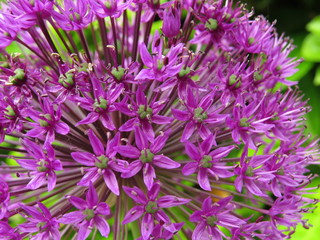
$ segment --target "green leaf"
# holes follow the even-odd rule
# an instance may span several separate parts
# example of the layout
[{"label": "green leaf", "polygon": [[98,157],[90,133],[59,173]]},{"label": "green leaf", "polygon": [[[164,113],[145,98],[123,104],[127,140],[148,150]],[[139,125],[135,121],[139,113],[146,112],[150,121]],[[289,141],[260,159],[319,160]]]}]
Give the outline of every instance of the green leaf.
[{"label": "green leaf", "polygon": [[310,22],[306,25],[307,30],[313,34],[319,36],[320,36],[320,15],[318,16],[317,16]]},{"label": "green leaf", "polygon": [[320,86],[320,66],[318,66],[316,70],[314,81],[314,85],[319,86]]},{"label": "green leaf", "polygon": [[304,59],[308,61],[316,62],[320,62],[320,37],[316,35],[312,34],[308,34],[310,35],[307,35],[302,45],[301,54]]}]

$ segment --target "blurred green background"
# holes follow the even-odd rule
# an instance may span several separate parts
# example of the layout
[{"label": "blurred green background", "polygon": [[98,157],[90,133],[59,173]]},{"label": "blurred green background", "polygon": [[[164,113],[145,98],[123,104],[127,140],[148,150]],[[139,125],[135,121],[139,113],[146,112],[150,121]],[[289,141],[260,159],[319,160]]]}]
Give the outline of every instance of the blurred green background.
[{"label": "blurred green background", "polygon": [[[244,0],[248,5],[248,9],[254,8],[255,15],[264,15],[271,22],[276,20],[276,28],[279,34],[283,33],[292,39],[296,48],[291,55],[293,57],[303,58],[304,62],[299,66],[299,70],[295,75],[291,77],[291,80],[299,81],[299,87],[303,92],[306,99],[310,99],[308,103],[312,107],[312,111],[307,116],[307,131],[314,136],[320,137],[320,0]],[[307,230],[300,226],[297,228],[297,232],[293,235],[291,239],[296,240],[315,240],[320,239],[319,235],[320,229],[320,204],[318,204],[318,209],[315,209],[314,214],[305,214],[305,219],[309,219],[313,227]],[[316,166],[310,169],[315,174],[320,175],[320,167]],[[312,198],[320,198],[320,192],[318,189],[316,193],[308,196]],[[315,186],[320,185],[320,179],[318,176],[312,185]]]}]

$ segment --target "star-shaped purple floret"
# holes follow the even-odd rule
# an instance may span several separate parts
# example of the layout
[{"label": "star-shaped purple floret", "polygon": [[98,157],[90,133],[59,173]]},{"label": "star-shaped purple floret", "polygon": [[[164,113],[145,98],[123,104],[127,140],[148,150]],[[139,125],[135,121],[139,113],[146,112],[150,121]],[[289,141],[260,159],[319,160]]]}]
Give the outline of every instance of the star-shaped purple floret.
[{"label": "star-shaped purple floret", "polygon": [[139,127],[135,127],[135,138],[136,144],[138,148],[131,145],[121,145],[116,148],[117,152],[123,156],[123,157],[127,157],[135,160],[131,162],[126,171],[121,174],[121,177],[125,178],[129,178],[135,175],[143,168],[143,174],[144,182],[149,191],[153,185],[154,181],[156,177],[154,166],[159,168],[170,169],[178,168],[181,165],[163,154],[157,155],[156,154],[161,151],[165,144],[169,136],[170,132],[169,130],[165,132],[161,135],[156,138],[152,143],[149,143],[146,136]]},{"label": "star-shaped purple floret", "polygon": [[66,224],[74,224],[78,226],[79,230],[77,240],[83,240],[87,238],[91,231],[92,227],[96,226],[103,237],[108,237],[109,233],[110,233],[110,229],[109,225],[105,219],[105,215],[106,216],[110,214],[110,209],[108,205],[104,202],[98,202],[98,196],[96,190],[91,182],[90,182],[88,190],[86,194],[86,200],[75,196],[67,196],[71,204],[79,210],[68,213],[59,218],[58,222]]},{"label": "star-shaped purple floret", "polygon": [[91,167],[85,170],[87,172],[77,185],[88,186],[91,181],[95,182],[98,177],[102,175],[107,186],[114,194],[119,195],[119,191],[118,182],[114,171],[119,172],[123,172],[126,170],[128,163],[123,160],[116,159],[115,156],[117,152],[115,148],[117,147],[120,142],[120,133],[116,134],[115,137],[108,142],[105,149],[103,144],[95,134],[91,129],[88,133],[89,139],[94,152],[94,154],[87,152],[76,152],[70,153],[74,160],[83,165]]},{"label": "star-shaped purple floret", "polygon": [[211,188],[209,178],[210,175],[217,179],[222,178],[227,178],[234,175],[230,170],[234,168],[231,166],[226,166],[225,163],[219,162],[222,158],[227,156],[235,147],[235,146],[220,147],[212,151],[210,151],[215,142],[214,134],[210,134],[200,145],[199,148],[189,141],[185,142],[186,152],[189,157],[196,162],[189,162],[183,167],[182,172],[184,175],[188,175],[198,172],[198,182],[201,188],[208,191],[211,191]]},{"label": "star-shaped purple floret", "polygon": [[[143,240],[147,240],[151,234],[155,227],[154,221],[162,222],[167,223],[171,223],[170,219],[161,208],[168,208],[185,204],[189,202],[189,199],[179,198],[172,195],[168,195],[157,198],[160,191],[160,186],[159,182],[154,182],[150,190],[148,192],[146,197],[145,194],[142,190],[136,187],[131,188],[124,186],[123,188],[126,194],[131,198],[138,204],[127,212],[124,218],[122,223],[126,224],[134,221],[141,217],[142,217],[141,230],[141,235]],[[175,225],[171,224],[167,224],[167,229],[172,232],[176,229]]]}]

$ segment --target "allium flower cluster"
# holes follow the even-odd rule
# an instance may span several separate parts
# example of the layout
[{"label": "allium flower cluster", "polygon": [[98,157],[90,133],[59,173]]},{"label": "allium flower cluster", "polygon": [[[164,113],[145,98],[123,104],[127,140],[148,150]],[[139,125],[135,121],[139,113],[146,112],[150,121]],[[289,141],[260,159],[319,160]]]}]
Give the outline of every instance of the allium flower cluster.
[{"label": "allium flower cluster", "polygon": [[0,23],[0,147],[2,161],[0,167],[0,239],[97,239],[102,236],[111,239],[138,239],[142,240],[163,239],[289,239],[298,224],[309,227],[302,213],[312,211],[314,200],[304,197],[312,188],[306,187],[314,177],[307,166],[320,163],[317,141],[305,135],[305,114],[310,110],[297,88],[286,78],[296,72],[299,61],[288,56],[293,47],[288,39],[276,33],[274,26],[261,16],[253,18],[253,13],[234,1],[220,0],[193,1],[123,0],[12,0],[1,6]]}]

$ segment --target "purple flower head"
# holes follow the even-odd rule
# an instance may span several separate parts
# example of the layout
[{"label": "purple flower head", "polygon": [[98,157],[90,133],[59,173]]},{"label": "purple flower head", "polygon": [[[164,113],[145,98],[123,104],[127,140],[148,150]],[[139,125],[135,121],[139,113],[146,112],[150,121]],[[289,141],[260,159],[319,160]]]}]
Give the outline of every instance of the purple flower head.
[{"label": "purple flower head", "polygon": [[137,89],[136,101],[132,100],[132,104],[128,104],[123,102],[116,104],[117,109],[123,113],[133,118],[125,122],[119,129],[119,131],[131,131],[135,129],[135,127],[140,125],[144,133],[146,133],[147,138],[149,141],[153,141],[155,136],[152,127],[152,123],[157,124],[170,124],[174,118],[160,115],[159,112],[164,108],[165,104],[164,100],[157,101],[153,101],[148,105],[147,98],[141,88]]},{"label": "purple flower head", "polygon": [[84,124],[89,124],[95,122],[99,119],[103,123],[104,127],[110,130],[115,130],[115,126],[109,114],[111,112],[116,110],[114,103],[121,93],[124,85],[120,84],[114,86],[108,91],[103,91],[102,87],[96,78],[92,78],[92,83],[94,87],[94,99],[88,96],[84,97],[77,97],[76,100],[80,106],[90,112],[87,117],[78,122],[77,125]]},{"label": "purple flower head", "polygon": [[11,44],[11,42],[15,39],[17,35],[19,30],[19,26],[17,22],[15,21],[13,16],[5,13],[4,13],[0,15],[0,49],[2,49],[6,47]]},{"label": "purple flower head", "polygon": [[119,18],[123,12],[125,10],[129,7],[132,2],[132,0],[126,1],[110,0],[104,1],[106,0],[88,0],[88,1],[92,7],[92,9],[97,16],[101,18],[110,17]]},{"label": "purple flower head", "polygon": [[[24,211],[20,214],[29,221],[28,222],[20,224],[18,228],[21,232],[26,233],[37,233],[30,239],[48,239],[59,240],[60,238],[59,225],[55,217],[52,216],[48,208],[40,202],[37,202],[38,208],[31,206],[27,206],[20,203],[20,208]],[[40,210],[39,212],[38,207]]]},{"label": "purple flower head", "polygon": [[29,137],[43,138],[45,134],[45,140],[44,144],[45,148],[49,148],[50,144],[52,144],[55,138],[55,133],[58,133],[62,135],[65,135],[69,133],[70,129],[68,125],[60,120],[62,115],[62,112],[60,106],[57,107],[57,110],[54,109],[53,105],[51,105],[47,98],[43,98],[41,104],[42,113],[31,109],[28,112],[29,116],[36,122],[30,122],[29,125],[33,128],[25,134]]},{"label": "purple flower head", "polygon": [[[305,114],[311,111],[301,93],[288,78],[297,71],[297,65],[302,61],[290,57],[293,46],[290,39],[276,32],[275,25],[262,16],[255,17],[239,0],[164,1],[144,0],[13,0],[1,4],[0,19],[0,239],[37,239],[41,240],[67,238],[80,239],[106,237],[117,239],[153,240],[158,239],[276,239],[289,239],[299,225],[309,228],[309,224],[303,213],[313,211],[315,202],[307,197],[317,188],[310,187],[319,172],[311,165],[318,165],[320,158],[318,140],[307,135]],[[20,222],[19,214],[26,217]]]},{"label": "purple flower head", "polygon": [[[171,38],[177,36],[180,32],[180,18],[181,12],[180,8],[176,6],[173,6],[165,10],[164,12],[163,21],[162,31],[166,37]],[[179,4],[178,2],[175,3]]]},{"label": "purple flower head", "polygon": [[121,175],[124,178],[128,178],[132,177],[138,173],[142,168],[143,172],[143,179],[146,186],[149,191],[154,184],[154,178],[156,178],[155,169],[154,167],[166,169],[172,169],[177,168],[181,165],[163,154],[156,154],[162,150],[162,149],[170,135],[170,131],[166,131],[160,135],[150,143],[140,128],[136,127],[135,132],[136,144],[138,148],[128,145],[124,145],[116,147],[117,152],[124,157],[134,159],[127,168]]},{"label": "purple flower head", "polygon": [[110,234],[110,229],[109,225],[104,217],[110,214],[110,209],[108,205],[104,202],[99,202],[97,193],[95,188],[91,182],[90,182],[88,190],[86,193],[86,200],[75,196],[67,196],[69,202],[79,211],[73,211],[64,215],[57,220],[59,223],[70,224],[75,224],[79,229],[77,237],[78,240],[83,240],[87,238],[91,231],[93,227],[97,227],[102,236],[106,237]]},{"label": "purple flower head", "polygon": [[54,19],[61,28],[61,29],[66,30],[80,30],[84,28],[93,21],[93,14],[89,7],[88,2],[85,0],[65,0],[64,3],[64,8],[60,7],[60,5],[56,5],[60,12],[52,11],[51,13]]},{"label": "purple flower head", "polygon": [[0,222],[0,235],[1,239],[6,240],[20,240],[24,238],[16,231],[16,229],[11,227],[7,222],[1,221]]},{"label": "purple flower head", "polygon": [[182,134],[181,141],[184,142],[190,138],[193,134],[196,129],[202,139],[206,139],[210,135],[211,131],[209,130],[208,125],[224,121],[225,116],[217,113],[218,109],[213,109],[213,104],[212,106],[214,96],[211,92],[204,96],[200,99],[194,96],[191,88],[188,88],[186,94],[185,99],[181,99],[184,103],[186,110],[172,109],[172,113],[177,120],[183,121],[187,121],[187,123]]},{"label": "purple flower head", "polygon": [[85,169],[86,173],[78,184],[84,186],[89,186],[90,182],[94,182],[101,176],[102,176],[106,185],[114,194],[119,195],[119,189],[117,179],[114,171],[119,172],[124,172],[128,169],[128,164],[126,161],[115,158],[117,152],[116,148],[120,142],[119,133],[113,139],[109,140],[105,148],[103,144],[91,129],[88,133],[89,138],[94,154],[87,152],[72,152],[71,155],[74,160],[79,163],[90,168]]},{"label": "purple flower head", "polygon": [[230,204],[232,197],[228,197],[224,199],[222,199],[216,203],[212,204],[212,200],[210,196],[204,200],[201,211],[195,211],[190,217],[190,221],[198,223],[192,235],[192,240],[203,239],[210,239],[210,235],[214,239],[223,239],[223,237],[226,237],[217,226],[222,226],[228,229],[238,228],[246,222],[230,214],[230,212],[232,209],[232,204]]},{"label": "purple flower head", "polygon": [[154,79],[161,82],[170,77],[172,77],[179,73],[183,65],[178,61],[178,54],[182,52],[183,48],[183,44],[179,44],[170,49],[166,55],[163,55],[163,46],[161,43],[161,38],[157,38],[153,40],[155,41],[154,45],[152,49],[153,50],[152,55],[148,52],[146,45],[142,43],[139,47],[140,51],[141,58],[145,66],[149,68],[145,69],[142,69],[138,74],[135,79],[138,80],[150,79]]},{"label": "purple flower head", "polygon": [[211,133],[201,144],[198,149],[195,145],[188,141],[185,143],[187,156],[188,155],[194,162],[189,162],[183,167],[182,172],[184,175],[188,175],[192,174],[197,171],[198,173],[198,182],[201,188],[208,191],[211,191],[209,176],[211,175],[216,179],[223,178],[227,178],[233,176],[233,174],[230,170],[234,167],[227,166],[222,162],[219,161],[228,155],[234,148],[234,146],[222,147],[211,151],[212,146],[215,144],[215,137]]},{"label": "purple flower head", "polygon": [[[138,204],[127,212],[124,218],[122,223],[126,224],[134,221],[141,217],[142,217],[141,227],[141,231],[142,239],[145,240],[149,239],[150,236],[155,227],[154,221],[161,221],[165,223],[170,223],[170,219],[161,208],[168,208],[176,206],[182,205],[189,202],[189,199],[179,198],[172,195],[168,195],[157,198],[160,191],[160,184],[156,181],[148,192],[146,197],[142,190],[136,187],[131,188],[124,186],[123,188],[126,194],[131,198]],[[173,228],[176,228],[176,226],[172,224],[168,224]]]},{"label": "purple flower head", "polygon": [[55,158],[55,154],[54,150],[50,145],[44,150],[38,145],[28,139],[24,139],[22,144],[25,148],[29,154],[29,158],[15,160],[24,168],[31,171],[30,174],[32,177],[31,181],[26,185],[27,188],[32,189],[36,189],[43,185],[43,184],[47,183],[48,191],[52,191],[55,187],[56,183],[56,171],[62,171],[62,165],[60,161]]}]

